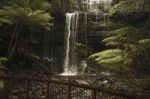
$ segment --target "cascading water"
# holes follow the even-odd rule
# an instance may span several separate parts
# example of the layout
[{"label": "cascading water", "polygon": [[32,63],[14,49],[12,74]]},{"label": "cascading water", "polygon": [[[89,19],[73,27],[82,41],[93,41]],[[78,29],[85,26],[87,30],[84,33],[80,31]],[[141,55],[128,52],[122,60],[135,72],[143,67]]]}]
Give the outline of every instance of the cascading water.
[{"label": "cascading water", "polygon": [[[82,5],[83,3],[82,7],[83,6],[82,8],[85,10],[89,12],[99,12],[99,7],[102,5],[104,5],[105,8],[108,8],[110,5],[112,1],[113,0],[82,0]],[[85,8],[85,6],[86,6],[86,7]]]},{"label": "cascading water", "polygon": [[64,73],[62,74],[77,74],[76,64],[77,66],[76,59],[76,52],[75,54],[74,49],[76,41],[76,37],[78,22],[78,13],[66,13],[66,34],[65,38],[66,40],[65,45],[66,49],[65,47],[66,51],[65,52],[64,67]]},{"label": "cascading water", "polygon": [[[78,0],[73,0],[77,3],[74,4],[78,4],[75,6],[79,8],[76,9],[78,9],[82,8],[83,11],[79,11],[75,13],[66,13],[66,24],[65,45],[65,51],[64,66],[63,64],[64,68],[64,72],[61,74],[66,75],[72,74],[76,75],[78,72],[78,67],[77,62],[78,64],[77,57],[77,53],[75,51],[75,45],[77,42],[77,29],[78,25],[79,13],[83,13],[84,15],[84,19],[86,20],[84,20],[86,24],[87,25],[88,17],[88,13],[95,13],[96,17],[96,20],[98,20],[99,11],[101,14],[102,12],[100,12],[99,8],[100,5],[103,5],[104,8],[108,8],[110,5],[112,1],[113,0],[80,0],[82,1]],[[83,70],[81,74],[82,74],[87,66],[86,61],[84,61],[82,65],[83,65]],[[85,45],[87,46],[87,31],[86,29]],[[87,26],[86,27],[87,30]]]}]

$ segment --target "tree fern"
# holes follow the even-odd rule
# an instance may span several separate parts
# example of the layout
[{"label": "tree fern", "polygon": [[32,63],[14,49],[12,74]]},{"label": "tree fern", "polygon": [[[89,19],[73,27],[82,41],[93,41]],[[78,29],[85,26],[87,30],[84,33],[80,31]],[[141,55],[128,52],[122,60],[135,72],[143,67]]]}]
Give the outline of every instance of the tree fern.
[{"label": "tree fern", "polygon": [[10,7],[4,7],[4,8],[0,10],[1,14],[0,13],[1,18],[0,21],[4,23],[7,23],[11,25],[12,24],[16,24],[28,26],[30,27],[31,26],[36,26],[43,27],[47,29],[50,28],[50,20],[52,20],[52,19],[49,14],[50,13],[45,13],[44,11],[40,10],[33,10],[30,8],[25,8],[27,9],[22,8]]},{"label": "tree fern", "polygon": [[[126,22],[122,27],[112,31],[112,34],[108,37],[106,37],[103,41],[107,46],[111,46],[114,48],[112,49],[107,49],[103,51],[95,53],[88,58],[92,59],[102,66],[115,69],[116,68],[125,68],[123,67],[129,68],[127,67],[141,68],[143,67],[150,68],[150,52],[149,54],[150,46],[150,32],[148,28],[147,28],[149,24],[150,20],[149,14],[150,10],[150,0],[119,0],[121,1],[117,4],[116,4],[111,8],[110,13],[115,14],[115,13],[119,13],[119,15],[124,15],[128,18],[130,18],[134,13],[139,14],[139,12],[143,14],[148,13],[148,17],[145,19],[147,20],[142,23],[138,23],[138,25],[133,24],[132,21],[130,22],[129,23],[130,19],[128,19],[124,22]],[[119,21],[120,22],[121,18]]]},{"label": "tree fern", "polygon": [[[8,46],[8,56],[9,62],[10,64],[14,64],[19,66],[21,66],[16,63],[22,62],[22,58],[23,59],[27,59],[28,60],[23,60],[26,64],[29,63],[34,62],[38,60],[39,62],[40,58],[40,57],[33,53],[32,49],[32,45],[35,44],[39,43],[39,39],[37,39],[38,35],[37,37],[37,33],[42,33],[40,34],[38,34],[39,35],[46,32],[46,33],[50,33],[52,22],[53,20],[50,14],[50,2],[49,4],[47,0],[6,0],[4,4],[0,6],[0,21],[1,25],[5,25],[10,27],[11,30],[9,32],[10,42]],[[33,39],[34,37],[34,41]]]},{"label": "tree fern", "polygon": [[[142,63],[143,61],[147,61],[147,59],[150,59],[150,57],[145,57],[147,53],[146,52],[145,50],[150,46],[149,32],[147,32],[141,33],[141,30],[136,28],[130,27],[126,27],[128,28],[122,28],[114,31],[112,35],[111,36],[104,39],[103,42],[107,43],[106,44],[106,45],[115,47],[117,49],[110,49],[99,52],[94,54],[89,57],[90,59],[94,59],[97,63],[102,65],[103,66],[108,67],[112,66],[113,68],[117,67],[126,66],[131,66],[134,62],[138,63]],[[142,56],[142,61],[141,59]]]}]

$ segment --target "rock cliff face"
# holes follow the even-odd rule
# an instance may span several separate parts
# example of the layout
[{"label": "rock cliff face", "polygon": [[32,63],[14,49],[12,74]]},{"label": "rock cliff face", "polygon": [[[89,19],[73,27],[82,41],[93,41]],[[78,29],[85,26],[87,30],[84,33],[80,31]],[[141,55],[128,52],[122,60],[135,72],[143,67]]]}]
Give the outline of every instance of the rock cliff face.
[{"label": "rock cliff face", "polygon": [[[93,49],[97,49],[100,50],[104,48],[104,47],[101,41],[103,38],[111,33],[108,29],[108,28],[105,23],[105,22],[109,17],[110,16],[104,13],[97,13],[90,12],[86,13],[82,13],[81,16],[79,23],[80,21],[80,23],[78,32],[80,41],[84,44],[85,41],[89,47],[90,45]],[[93,46],[96,45],[98,46]]]}]

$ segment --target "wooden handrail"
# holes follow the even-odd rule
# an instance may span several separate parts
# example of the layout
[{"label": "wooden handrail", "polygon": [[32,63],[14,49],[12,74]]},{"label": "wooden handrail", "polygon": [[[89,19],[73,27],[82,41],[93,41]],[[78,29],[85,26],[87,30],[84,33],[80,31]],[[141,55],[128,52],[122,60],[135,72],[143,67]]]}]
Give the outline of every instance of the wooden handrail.
[{"label": "wooden handrail", "polygon": [[[86,89],[91,90],[91,96],[92,98],[90,99],[96,99],[96,93],[97,91],[102,92],[109,94],[115,95],[117,96],[124,97],[128,99],[148,99],[142,96],[135,95],[123,92],[119,92],[114,90],[110,90],[105,88],[100,87],[96,87],[83,84],[72,83],[65,81],[61,81],[49,79],[45,79],[31,78],[23,77],[7,76],[0,76],[0,79],[9,80],[7,79],[15,80],[19,80],[26,81],[26,96],[28,97],[29,92],[28,94],[29,88],[28,89],[29,85],[29,82],[32,81],[42,82],[46,82],[48,83],[47,86],[49,86],[49,83],[59,84],[67,86],[66,87],[66,91],[68,92],[70,91],[70,87],[73,86],[75,87],[82,88]],[[67,92],[66,97],[65,99],[70,99],[67,97],[70,97],[70,93],[68,93]],[[49,97],[48,95],[48,91],[47,93],[47,97]],[[46,90],[49,91],[49,89]]]}]

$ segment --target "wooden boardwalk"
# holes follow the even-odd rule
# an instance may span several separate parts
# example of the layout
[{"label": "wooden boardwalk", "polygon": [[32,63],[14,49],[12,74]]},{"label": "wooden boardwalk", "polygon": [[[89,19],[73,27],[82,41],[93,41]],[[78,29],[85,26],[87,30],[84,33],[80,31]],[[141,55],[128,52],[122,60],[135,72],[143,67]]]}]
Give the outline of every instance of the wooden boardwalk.
[{"label": "wooden boardwalk", "polygon": [[[0,80],[4,80],[8,88],[5,89],[7,89],[7,93],[8,99],[146,99],[146,98],[135,95],[125,93],[100,87],[95,87],[83,84],[80,84],[71,82],[63,81],[56,79],[49,79],[31,78],[15,77],[11,76],[13,77],[4,76],[6,77],[0,77]],[[18,98],[13,98],[13,97],[17,97]]]}]

